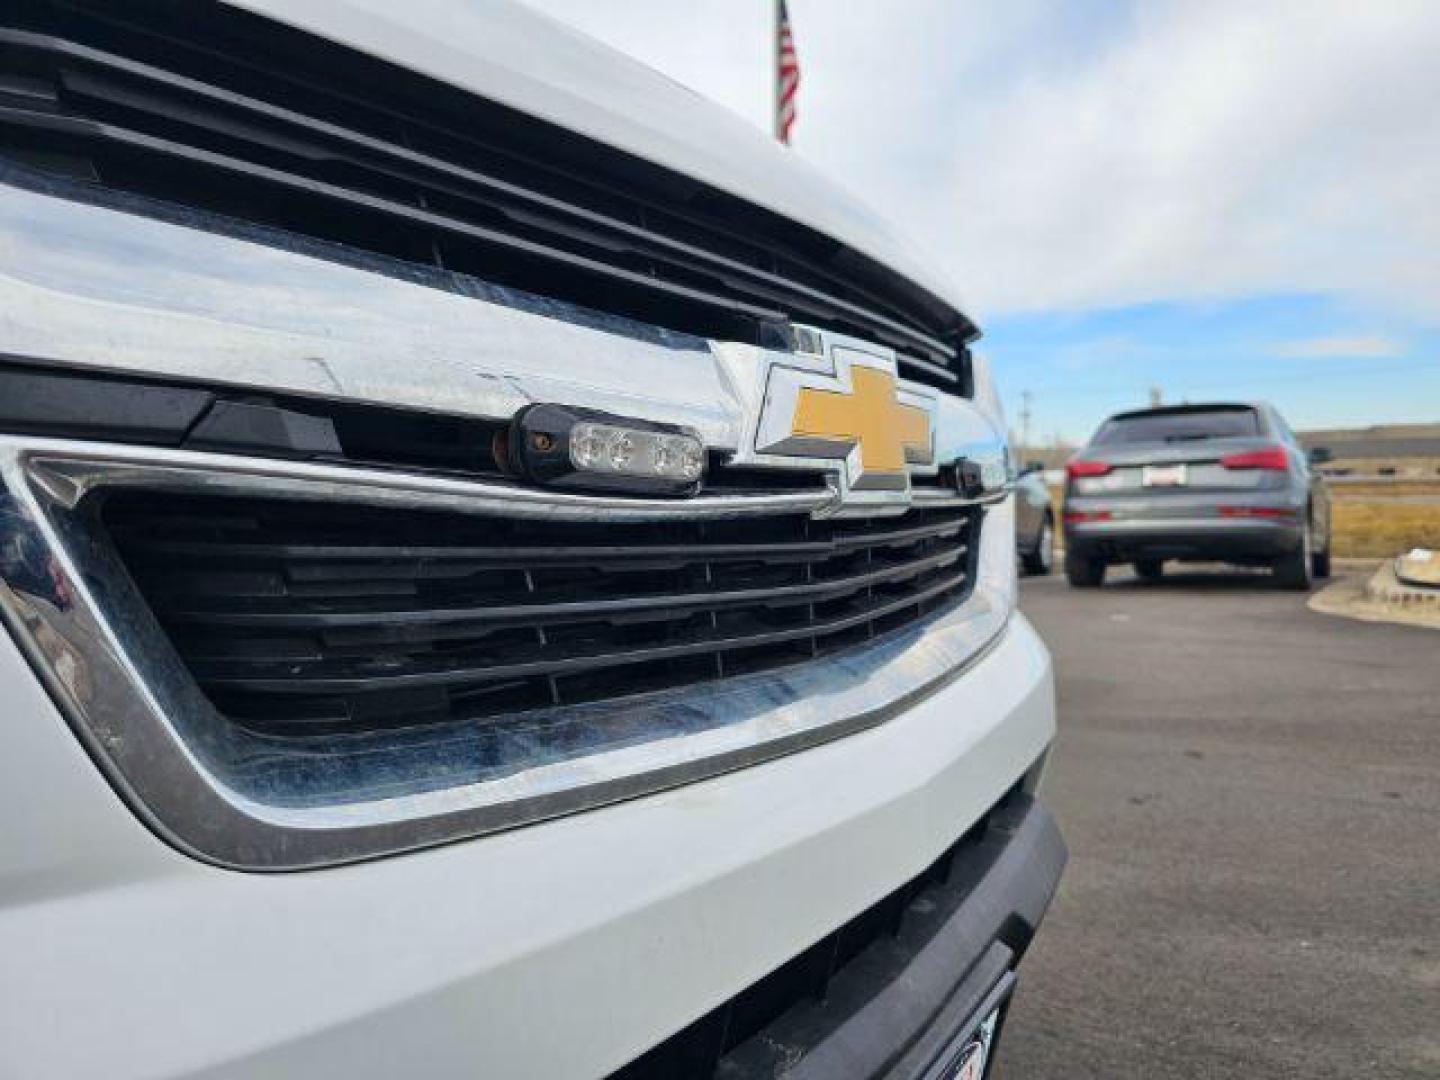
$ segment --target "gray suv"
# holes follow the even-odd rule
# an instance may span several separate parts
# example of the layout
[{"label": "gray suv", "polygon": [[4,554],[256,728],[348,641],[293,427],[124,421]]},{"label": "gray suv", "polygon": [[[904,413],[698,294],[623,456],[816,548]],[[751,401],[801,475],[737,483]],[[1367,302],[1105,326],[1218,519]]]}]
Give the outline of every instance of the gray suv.
[{"label": "gray suv", "polygon": [[1330,499],[1322,478],[1277,409],[1267,404],[1218,403],[1157,408],[1121,413],[1109,418],[1068,465],[1063,517],[1067,578],[1073,587],[1101,586],[1109,565],[1129,562],[1143,579],[1160,579],[1166,560],[1223,562],[1251,566],[1269,566],[1282,588],[1308,589],[1315,578],[1328,576],[1330,567]]}]

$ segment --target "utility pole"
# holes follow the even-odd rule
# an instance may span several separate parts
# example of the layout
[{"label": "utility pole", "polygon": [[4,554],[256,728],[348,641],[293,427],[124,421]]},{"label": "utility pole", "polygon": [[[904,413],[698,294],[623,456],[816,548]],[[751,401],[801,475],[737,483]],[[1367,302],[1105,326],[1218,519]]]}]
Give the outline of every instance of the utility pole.
[{"label": "utility pole", "polygon": [[1026,390],[1021,393],[1020,423],[1021,431],[1020,445],[1027,451],[1031,449],[1030,436],[1030,430],[1032,415],[1031,407],[1032,395],[1030,391]]},{"label": "utility pole", "polygon": [[1163,406],[1163,394],[1162,387],[1151,387],[1149,394],[1150,400],[1150,407],[1157,408]]}]

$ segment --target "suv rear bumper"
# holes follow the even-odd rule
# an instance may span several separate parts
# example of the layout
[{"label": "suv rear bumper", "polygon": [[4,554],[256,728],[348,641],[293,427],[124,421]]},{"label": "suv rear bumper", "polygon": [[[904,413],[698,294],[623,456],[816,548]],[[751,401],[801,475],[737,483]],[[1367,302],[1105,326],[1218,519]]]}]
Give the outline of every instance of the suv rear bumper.
[{"label": "suv rear bumper", "polygon": [[1302,531],[1297,517],[1295,521],[1243,517],[1231,519],[1215,517],[1140,519],[1066,524],[1066,549],[1083,557],[1119,562],[1141,559],[1173,559],[1207,561],[1267,561],[1296,550],[1302,544]]},{"label": "suv rear bumper", "polygon": [[[8,706],[0,734],[0,815],[14,827],[0,832],[0,1012],[0,1074],[32,1077],[205,1077],[426,1076],[591,1077],[607,1075],[724,1003],[923,872],[992,808],[1041,757],[1055,733],[1050,658],[1024,617],[1017,614],[991,648],[943,688],[881,725],[805,752],[632,801],[427,851],[323,870],[284,874],[236,873],[188,859],[144,829],[96,769],[11,641],[0,635],[0,681]],[[990,939],[977,930],[955,938],[983,951]],[[955,955],[955,972],[972,966],[978,955]]]}]

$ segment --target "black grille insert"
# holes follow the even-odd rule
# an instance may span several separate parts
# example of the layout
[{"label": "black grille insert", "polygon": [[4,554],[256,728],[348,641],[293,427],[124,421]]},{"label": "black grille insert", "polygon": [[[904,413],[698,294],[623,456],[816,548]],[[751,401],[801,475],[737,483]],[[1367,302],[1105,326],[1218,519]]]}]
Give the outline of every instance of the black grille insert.
[{"label": "black grille insert", "polygon": [[754,205],[432,80],[223,5],[140,0],[116,6],[77,0],[14,0],[0,26],[0,155],[109,188],[497,284],[681,332],[785,345],[790,318],[880,341],[901,351],[905,375],[961,394],[969,389],[967,342],[978,334],[972,323],[938,298],[853,250]]},{"label": "black grille insert", "polygon": [[371,732],[489,717],[703,683],[810,660],[867,640],[963,600],[970,591],[979,510],[963,507],[914,510],[898,518],[824,521],[791,515],[716,522],[582,523],[373,508],[357,505],[120,491],[101,503],[100,517],[138,588],[201,689],[227,718],[251,732],[272,736]]}]

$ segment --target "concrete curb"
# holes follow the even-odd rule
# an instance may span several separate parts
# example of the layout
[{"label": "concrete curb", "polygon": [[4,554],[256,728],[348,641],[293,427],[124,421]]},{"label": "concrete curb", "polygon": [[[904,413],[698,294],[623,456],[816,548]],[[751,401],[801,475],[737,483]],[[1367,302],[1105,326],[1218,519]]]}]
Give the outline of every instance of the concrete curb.
[{"label": "concrete curb", "polygon": [[1440,589],[1412,583],[1400,578],[1396,562],[1385,562],[1373,575],[1365,585],[1365,595],[1374,602],[1403,608],[1415,606],[1426,607],[1433,610],[1440,618]]},{"label": "concrete curb", "polygon": [[1418,590],[1402,585],[1395,576],[1393,561],[1388,561],[1375,570],[1373,561],[1358,573],[1348,575],[1311,596],[1308,607],[1318,613],[1365,621],[1430,628],[1440,631],[1440,590]]}]

